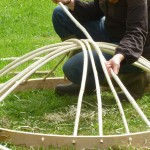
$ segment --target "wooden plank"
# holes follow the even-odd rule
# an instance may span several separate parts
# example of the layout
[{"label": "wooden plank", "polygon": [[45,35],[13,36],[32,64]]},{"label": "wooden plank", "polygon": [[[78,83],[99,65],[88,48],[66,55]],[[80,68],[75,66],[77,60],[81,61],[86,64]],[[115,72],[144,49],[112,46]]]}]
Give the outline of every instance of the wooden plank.
[{"label": "wooden plank", "polygon": [[[23,83],[16,88],[15,91],[20,91],[31,90],[46,89],[54,89],[56,85],[61,84],[65,84],[70,82],[66,79],[63,78],[65,77],[54,77],[52,78],[48,78],[45,80],[41,79],[43,78],[32,79],[28,80],[29,81]],[[102,86],[102,90],[105,91],[110,91],[110,88],[106,86]],[[149,84],[145,90],[145,92],[150,92],[150,82]],[[0,86],[2,85],[1,83]]]},{"label": "wooden plank", "polygon": [[45,80],[42,79],[44,78],[31,79],[19,85],[15,90],[15,92],[18,91],[32,90],[45,89],[54,89],[56,85],[61,84],[65,84],[70,82],[66,79],[63,78],[65,77],[54,77],[52,78],[48,78]]},{"label": "wooden plank", "polygon": [[[0,58],[0,61],[13,61],[19,58],[20,57],[10,57],[6,58]],[[42,57],[36,57],[31,60],[37,60],[41,58]]]},{"label": "wooden plank", "polygon": [[[38,76],[42,76],[47,75],[50,71],[51,70],[47,71],[36,71],[34,74]],[[9,74],[14,76],[20,73],[21,72],[16,72],[18,71],[14,72],[10,72]],[[53,77],[54,77],[54,73],[51,73],[50,76]]]},{"label": "wooden plank", "polygon": [[143,132],[139,133],[135,133],[127,135],[115,135],[99,137],[100,136],[78,136],[60,135],[43,134],[37,133],[30,133],[18,131],[14,131],[0,128],[0,140],[1,142],[8,141],[16,145],[21,145],[29,147],[31,146],[36,147],[43,147],[47,148],[49,146],[59,147],[63,147],[67,146],[68,147],[72,147],[72,146],[77,149],[81,149],[100,148],[116,147],[120,146],[129,146],[129,145],[133,146],[137,148],[145,148],[150,147],[150,131]]}]

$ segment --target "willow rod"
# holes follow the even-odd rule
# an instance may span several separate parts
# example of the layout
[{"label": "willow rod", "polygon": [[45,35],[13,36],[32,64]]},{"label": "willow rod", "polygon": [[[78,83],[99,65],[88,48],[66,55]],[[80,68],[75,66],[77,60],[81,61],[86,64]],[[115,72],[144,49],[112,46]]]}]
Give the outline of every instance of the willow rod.
[{"label": "willow rod", "polygon": [[1,95],[0,100],[0,102],[4,100],[8,95],[9,94],[18,86],[23,82],[36,71],[45,64],[55,58],[61,55],[62,54],[69,52],[71,49],[63,50],[62,52],[62,49],[59,49],[59,54],[58,51],[52,52],[54,54],[51,54],[51,53],[47,55],[43,58],[41,59],[43,60],[38,60],[40,63],[39,64],[32,67],[30,65],[29,67],[25,69],[25,71],[20,73],[21,78],[18,79],[20,80],[16,80],[16,82],[9,88],[10,89],[6,91]]},{"label": "willow rod", "polygon": [[[10,86],[17,80],[23,76],[24,74],[22,73],[27,72],[31,69],[29,68],[36,67],[39,63],[40,65],[40,62],[46,57],[43,58],[42,56],[42,58],[38,60],[31,65],[25,69],[23,70],[25,71],[21,72],[17,75],[8,81],[4,84],[2,84],[4,85],[0,87],[0,96],[3,91],[4,91]],[[61,47],[61,51],[63,48],[71,47],[70,48],[72,47],[68,45],[67,47]]]},{"label": "willow rod", "polygon": [[102,103],[101,94],[100,83],[98,77],[98,75],[94,59],[90,45],[86,40],[81,40],[86,44],[87,50],[88,50],[91,62],[94,75],[95,82],[96,88],[96,92],[98,104],[98,120],[99,130],[99,134],[102,138],[103,134],[103,127],[102,112]]},{"label": "willow rod", "polygon": [[[13,69],[19,66],[27,61],[32,60],[32,58],[33,58],[40,55],[47,53],[51,51],[53,51],[59,48],[60,46],[59,47],[60,43],[59,45],[58,43],[58,47],[56,47],[57,44],[54,45],[56,46],[52,46],[51,45],[51,49],[50,46],[46,46],[42,48],[40,48],[31,52],[27,54],[22,56],[23,57],[20,57],[11,63],[9,64],[1,70],[0,71],[0,76],[3,76],[4,75]],[[63,48],[65,45],[65,43],[63,43]],[[74,46],[74,42],[72,45],[72,47]],[[71,47],[71,44],[69,44],[70,45]]]},{"label": "willow rod", "polygon": [[[59,52],[60,51],[61,51],[65,48],[63,47],[59,48],[58,50],[54,51],[40,59],[35,62],[21,72],[14,77],[9,81],[8,80],[7,84],[2,85],[0,91],[0,95],[4,93],[2,92],[6,92],[4,91],[6,90],[11,86],[18,80],[21,78],[27,73],[31,70],[33,69],[31,68],[38,67],[36,66],[41,65],[42,61],[46,59],[52,55]],[[68,52],[70,50],[74,50],[68,45],[68,49],[69,47]]]},{"label": "willow rod", "polygon": [[81,45],[83,51],[84,57],[83,69],[81,85],[79,94],[78,99],[77,108],[75,121],[74,130],[73,136],[77,136],[79,123],[80,116],[81,110],[81,108],[83,97],[84,92],[85,88],[86,79],[87,75],[88,61],[88,56],[87,51],[85,46],[81,41],[77,40],[74,40],[80,45]]}]

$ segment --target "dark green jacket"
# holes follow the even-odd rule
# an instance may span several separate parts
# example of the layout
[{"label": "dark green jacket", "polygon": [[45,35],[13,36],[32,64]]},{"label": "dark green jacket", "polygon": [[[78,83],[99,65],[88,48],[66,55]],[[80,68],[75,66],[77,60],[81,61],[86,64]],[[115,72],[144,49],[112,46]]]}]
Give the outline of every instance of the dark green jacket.
[{"label": "dark green jacket", "polygon": [[150,27],[148,27],[148,12],[150,13],[148,5],[149,2],[150,4],[150,0],[138,0],[119,0],[119,2],[115,4],[111,4],[108,0],[96,0],[92,2],[82,2],[79,0],[75,0],[75,10],[70,12],[80,21],[96,20],[99,19],[104,16],[106,17],[105,24],[105,26],[109,35],[110,39],[113,39],[113,41],[117,41],[119,40],[120,42],[116,50],[116,53],[120,53],[124,55],[127,63],[132,63],[134,62],[142,55],[147,58],[150,56],[150,34],[148,34]]}]

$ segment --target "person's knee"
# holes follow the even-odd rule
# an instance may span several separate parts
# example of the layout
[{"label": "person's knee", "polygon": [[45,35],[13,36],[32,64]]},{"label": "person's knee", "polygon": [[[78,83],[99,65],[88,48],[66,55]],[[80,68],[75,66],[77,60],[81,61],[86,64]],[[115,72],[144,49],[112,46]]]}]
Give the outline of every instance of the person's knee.
[{"label": "person's knee", "polygon": [[70,59],[64,64],[63,69],[63,71],[68,80],[69,80],[74,83],[76,84],[80,84],[82,76],[82,67],[80,68],[77,61],[73,58],[74,59]]},{"label": "person's knee", "polygon": [[60,6],[57,6],[54,10],[52,16],[52,21],[55,26],[56,21],[58,23],[61,18],[61,17],[64,12]]}]

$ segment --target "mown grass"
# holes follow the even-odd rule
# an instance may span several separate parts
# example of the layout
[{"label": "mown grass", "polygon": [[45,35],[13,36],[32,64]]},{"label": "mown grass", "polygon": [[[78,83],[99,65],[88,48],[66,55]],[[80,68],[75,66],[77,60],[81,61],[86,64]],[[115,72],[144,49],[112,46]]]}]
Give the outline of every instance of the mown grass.
[{"label": "mown grass", "polygon": [[47,1],[41,0],[38,1],[34,0],[30,1],[20,0],[6,0],[2,2],[1,1],[0,10],[0,50],[0,57],[6,57],[19,56],[24,54],[36,48],[49,44],[54,43],[59,41],[59,39],[55,33],[53,29],[53,28],[51,20],[52,12],[55,6],[51,1]]},{"label": "mown grass", "polygon": [[[1,105],[0,111],[1,121],[0,123],[1,127],[9,128],[11,129],[28,131],[32,132],[36,132],[71,135],[73,131],[75,117],[76,113],[77,97],[75,96],[58,96],[54,94],[54,91],[50,90],[41,90],[37,91],[21,92],[15,94],[11,94]],[[108,92],[104,92],[102,97],[103,99],[103,105],[104,133],[105,135],[114,134],[123,134],[125,131],[122,123],[120,114],[117,107],[116,103],[112,95]],[[83,102],[80,122],[79,135],[98,135],[97,108],[97,103],[95,94],[90,96],[85,96]],[[143,131],[148,129],[144,123],[133,109],[133,107],[127,102],[123,102],[123,104],[131,132]],[[139,100],[138,102],[142,109],[149,118],[150,112],[148,108],[147,103],[149,102],[148,98],[149,97],[145,95],[142,100]]]},{"label": "mown grass", "polygon": [[[67,135],[65,134],[72,135],[73,132],[75,115],[77,102],[77,96],[62,96],[62,97],[55,95],[53,90],[38,90],[36,91],[30,91],[15,93],[13,93],[6,98],[4,102],[0,103],[0,127],[30,132],[49,133]],[[51,20],[52,12],[55,6],[51,1],[47,1],[41,0],[38,1],[34,0],[30,1],[20,0],[6,0],[1,2],[0,7],[0,58],[7,57],[17,57],[27,53],[37,48],[54,43],[60,42],[59,38],[54,31]],[[109,92],[102,93],[103,105],[103,119],[104,133],[105,135],[114,134],[123,134],[125,130],[121,122],[121,118],[115,101],[111,93]],[[97,120],[98,116],[97,111],[97,102],[95,94],[90,96],[85,96],[83,100],[82,110],[81,114],[79,130],[79,135],[98,135],[98,124]],[[131,105],[127,102],[122,102],[129,125],[131,132],[144,131],[149,129],[142,120],[138,116]],[[150,109],[149,111],[150,103],[150,97],[149,93],[146,93],[141,100],[137,101],[141,108],[147,116],[150,119]],[[14,150],[25,150],[28,148],[14,146],[10,143],[2,143]],[[41,70],[49,70],[57,63],[57,59],[50,63]],[[62,76],[61,65],[55,73],[56,76]],[[0,83],[1,83],[7,80],[11,77],[10,75],[0,78]],[[3,62],[1,60],[0,65],[0,69],[10,62],[7,61]],[[18,71],[24,68],[29,64],[25,64],[21,68],[19,67]],[[51,147],[48,149],[56,149]],[[34,149],[33,147],[28,149]],[[61,148],[64,149],[69,149],[67,148]]]}]

